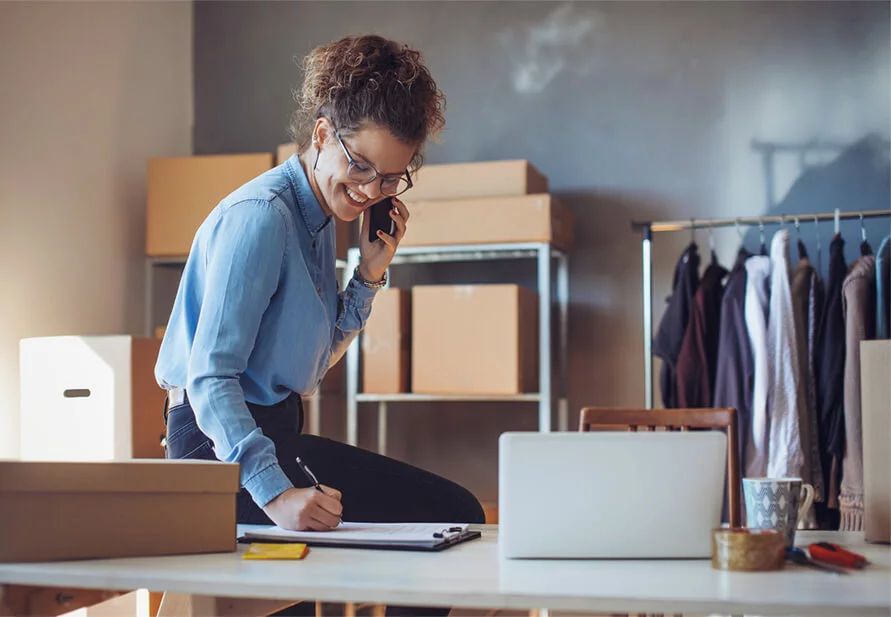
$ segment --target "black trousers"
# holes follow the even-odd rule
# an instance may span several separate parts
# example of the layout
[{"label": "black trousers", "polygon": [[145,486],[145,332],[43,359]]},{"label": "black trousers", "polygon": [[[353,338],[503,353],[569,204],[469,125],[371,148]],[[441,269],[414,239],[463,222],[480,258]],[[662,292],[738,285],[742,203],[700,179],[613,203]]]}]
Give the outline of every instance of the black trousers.
[{"label": "black trousers", "polygon": [[[252,416],[264,434],[273,441],[279,463],[296,488],[311,486],[296,464],[295,459],[298,455],[312,470],[320,482],[342,492],[343,521],[370,522],[426,522],[485,523],[483,507],[468,490],[449,480],[399,461],[329,439],[303,433],[303,408],[300,396],[295,394],[276,405],[267,407],[248,403]],[[167,457],[174,459],[190,458],[216,460],[210,439],[197,426],[193,410],[188,402],[167,410]],[[237,499],[237,522],[245,524],[273,524],[260,507],[255,504],[247,491],[243,488]],[[388,614],[447,614],[449,609],[430,609],[399,607],[389,607]]]}]

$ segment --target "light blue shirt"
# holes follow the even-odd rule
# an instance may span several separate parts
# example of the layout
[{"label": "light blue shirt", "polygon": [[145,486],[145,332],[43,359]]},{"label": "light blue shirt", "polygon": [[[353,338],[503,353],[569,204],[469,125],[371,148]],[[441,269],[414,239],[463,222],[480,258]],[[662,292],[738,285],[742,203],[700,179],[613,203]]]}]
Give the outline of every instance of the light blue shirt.
[{"label": "light blue shirt", "polygon": [[261,508],[292,485],[277,462],[274,444],[257,426],[245,402],[272,406],[294,393],[307,394],[316,389],[330,366],[338,360],[366,322],[375,292],[353,278],[340,293],[335,268],[335,227],[333,219],[325,215],[313,192],[297,156],[249,182],[221,201],[198,229],[190,251],[155,368],[155,376],[161,388],[185,387],[199,427],[213,442],[215,454],[220,460],[239,463],[241,483]]}]

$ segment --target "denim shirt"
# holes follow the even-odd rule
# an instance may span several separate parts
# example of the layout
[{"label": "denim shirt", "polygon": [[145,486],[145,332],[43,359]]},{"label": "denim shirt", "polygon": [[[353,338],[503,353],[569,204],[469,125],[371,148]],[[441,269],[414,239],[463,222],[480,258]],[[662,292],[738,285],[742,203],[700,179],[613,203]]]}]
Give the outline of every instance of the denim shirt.
[{"label": "denim shirt", "polygon": [[274,405],[293,393],[308,394],[316,389],[329,367],[338,360],[366,322],[375,292],[354,278],[340,293],[335,270],[335,227],[333,219],[325,215],[313,192],[297,155],[251,181],[225,198],[208,216],[195,234],[154,372],[161,388],[185,387],[199,427],[212,441],[218,460],[239,463],[241,483],[261,508],[292,485],[277,462],[274,445],[258,428],[246,404]]}]

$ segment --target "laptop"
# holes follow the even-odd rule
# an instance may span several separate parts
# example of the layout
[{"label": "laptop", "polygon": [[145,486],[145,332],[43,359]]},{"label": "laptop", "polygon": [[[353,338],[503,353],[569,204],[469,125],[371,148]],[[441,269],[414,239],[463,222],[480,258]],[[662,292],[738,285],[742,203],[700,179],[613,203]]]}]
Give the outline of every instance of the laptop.
[{"label": "laptop", "polygon": [[727,438],[721,431],[695,432],[653,432],[503,433],[499,440],[499,554],[504,558],[707,558],[711,556],[711,531],[721,524],[727,456]]}]

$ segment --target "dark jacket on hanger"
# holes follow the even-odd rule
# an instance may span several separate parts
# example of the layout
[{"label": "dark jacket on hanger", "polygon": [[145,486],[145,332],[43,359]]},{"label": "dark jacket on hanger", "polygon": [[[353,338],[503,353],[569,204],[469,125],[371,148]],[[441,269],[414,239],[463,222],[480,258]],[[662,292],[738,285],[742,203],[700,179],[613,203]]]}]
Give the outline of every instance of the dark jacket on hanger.
[{"label": "dark jacket on hanger", "polygon": [[816,383],[813,366],[816,326],[816,320],[820,313],[825,302],[825,291],[823,282],[805,252],[794,269],[791,286],[796,339],[795,350],[802,378],[803,396],[803,405],[800,405],[799,428],[804,459],[801,475],[804,481],[813,485],[816,502],[823,502],[825,498],[824,480],[821,466],[818,421],[816,398]]},{"label": "dark jacket on hanger", "polygon": [[844,255],[844,240],[838,233],[833,239],[830,246],[829,269],[826,293],[826,302],[820,324],[815,368],[822,466],[827,497],[827,505],[832,508],[838,508],[838,494],[841,475],[840,465],[843,458],[845,441],[843,405],[845,353],[845,323],[843,309],[842,287],[847,271]]},{"label": "dark jacket on hanger", "polygon": [[746,253],[740,253],[726,283],[721,308],[720,324],[718,340],[718,352],[715,383],[714,408],[735,408],[737,412],[739,441],[738,445],[740,469],[745,469],[745,456],[750,430],[752,400],[754,385],[754,360],[745,320],[745,296],[747,281],[747,272],[745,267]]},{"label": "dark jacket on hanger", "polygon": [[676,375],[675,368],[687,328],[694,296],[699,286],[699,268],[700,258],[697,245],[692,242],[684,251],[675,268],[671,295],[667,298],[668,305],[653,343],[653,353],[662,360],[660,382],[663,405],[666,408],[677,408]]},{"label": "dark jacket on hanger", "polygon": [[877,312],[876,329],[876,339],[883,339],[891,338],[891,235],[884,238],[876,255]]},{"label": "dark jacket on hanger", "polygon": [[689,323],[676,364],[678,404],[679,408],[707,408],[711,406],[714,393],[715,376],[717,361],[722,299],[724,291],[723,280],[728,271],[714,261],[707,267],[695,296]]}]

